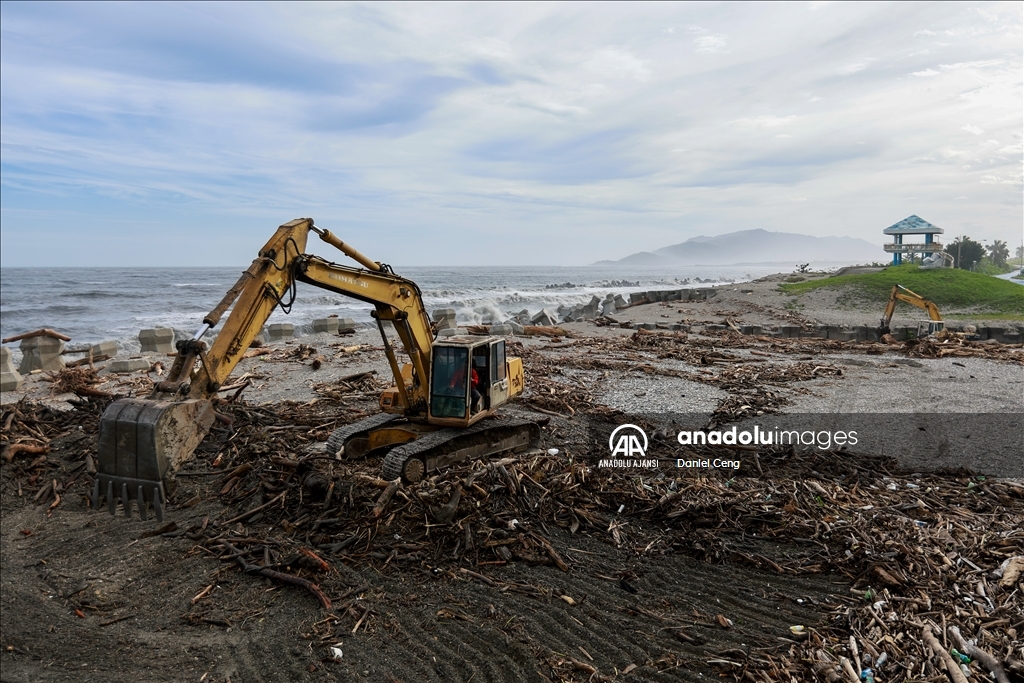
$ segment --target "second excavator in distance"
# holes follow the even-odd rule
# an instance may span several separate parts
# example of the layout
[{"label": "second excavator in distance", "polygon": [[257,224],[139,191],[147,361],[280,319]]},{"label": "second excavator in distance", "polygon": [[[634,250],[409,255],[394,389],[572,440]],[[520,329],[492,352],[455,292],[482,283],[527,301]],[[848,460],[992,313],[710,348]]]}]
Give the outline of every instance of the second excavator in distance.
[{"label": "second excavator in distance", "polygon": [[935,303],[899,284],[894,284],[890,292],[889,298],[878,328],[876,332],[879,339],[891,332],[890,325],[898,301],[903,301],[922,309],[926,310],[929,315],[930,321],[918,324],[917,336],[938,335],[944,331],[944,323],[938,308]]},{"label": "second excavator in distance", "polygon": [[[110,404],[101,417],[97,474],[92,497],[96,510],[105,499],[112,514],[120,501],[128,517],[134,500],[143,520],[150,505],[158,520],[162,520],[167,497],[174,489],[174,475],[191,456],[214,422],[213,398],[235,368],[276,306],[288,313],[295,299],[296,283],[302,282],[372,304],[395,385],[383,392],[378,403],[383,412],[337,430],[327,439],[328,452],[347,458],[359,458],[373,451],[386,451],[381,476],[415,483],[434,470],[471,458],[525,450],[539,444],[539,426],[533,421],[496,416],[495,409],[524,392],[524,373],[521,359],[507,356],[505,339],[477,336],[436,338],[416,283],[395,274],[388,265],[371,260],[306,217],[281,225],[238,281],[206,317],[192,339],[177,341],[177,354],[166,380],[156,383],[149,397],[120,399]],[[310,231],[358,263],[361,268],[336,264],[305,251]],[[401,365],[384,326],[391,324],[410,362]],[[202,338],[215,327],[230,307],[231,313],[210,347]]]}]

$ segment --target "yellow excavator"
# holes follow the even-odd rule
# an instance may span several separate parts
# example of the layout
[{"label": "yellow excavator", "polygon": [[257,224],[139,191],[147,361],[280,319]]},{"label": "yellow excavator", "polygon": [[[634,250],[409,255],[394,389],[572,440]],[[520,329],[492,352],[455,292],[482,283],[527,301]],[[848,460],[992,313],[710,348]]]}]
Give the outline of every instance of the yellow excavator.
[{"label": "yellow excavator", "polygon": [[[416,283],[396,275],[388,265],[371,260],[307,217],[281,225],[238,281],[207,316],[191,339],[177,341],[177,354],[166,380],[156,383],[149,397],[121,399],[110,404],[101,417],[97,475],[91,500],[97,510],[105,499],[112,515],[119,501],[128,517],[134,500],[142,519],[146,519],[148,505],[162,522],[167,497],[175,488],[174,474],[187,462],[212,425],[216,415],[211,401],[244,355],[275,307],[288,313],[295,299],[296,283],[301,282],[370,303],[396,384],[382,393],[379,403],[383,412],[337,430],[327,439],[328,452],[341,458],[360,458],[373,451],[386,452],[381,476],[415,483],[434,470],[471,458],[537,447],[540,427],[534,422],[495,415],[496,408],[524,392],[524,373],[521,359],[507,356],[505,340],[493,337],[436,337]],[[305,252],[310,231],[358,263],[361,268],[337,264]],[[410,362],[400,365],[384,324],[392,325]],[[210,347],[203,339],[231,307],[231,314]]]},{"label": "yellow excavator", "polygon": [[919,325],[917,337],[943,332],[944,324],[941,315],[935,303],[896,283],[892,289],[882,318],[877,333],[879,340],[883,336],[891,333],[890,324],[898,301],[904,301],[927,311],[931,322],[926,323],[927,329],[923,331]]}]

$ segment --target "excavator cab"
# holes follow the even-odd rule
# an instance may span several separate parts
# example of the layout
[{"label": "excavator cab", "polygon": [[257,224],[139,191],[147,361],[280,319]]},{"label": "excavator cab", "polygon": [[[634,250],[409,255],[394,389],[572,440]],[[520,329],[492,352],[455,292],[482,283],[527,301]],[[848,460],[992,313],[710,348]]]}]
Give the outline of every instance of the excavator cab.
[{"label": "excavator cab", "polygon": [[938,335],[945,329],[944,325],[944,321],[927,320],[923,321],[919,321],[916,334],[916,337],[920,339],[926,337]]},{"label": "excavator cab", "polygon": [[[464,337],[451,337],[434,342],[432,352],[429,411],[428,420],[430,424],[449,426],[467,426],[490,414],[509,399],[509,376],[517,372],[521,385],[522,365],[520,359],[512,359],[512,368],[505,354],[505,340],[494,338]],[[474,388],[481,396],[474,401]]]}]

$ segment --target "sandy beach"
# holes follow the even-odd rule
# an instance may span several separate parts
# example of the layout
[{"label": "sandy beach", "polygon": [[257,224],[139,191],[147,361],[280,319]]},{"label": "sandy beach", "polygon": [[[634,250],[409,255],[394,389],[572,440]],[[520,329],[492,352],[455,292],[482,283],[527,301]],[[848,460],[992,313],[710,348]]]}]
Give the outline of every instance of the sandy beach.
[{"label": "sandy beach", "polygon": [[[934,612],[970,633],[991,622],[986,646],[1021,652],[1020,599],[989,573],[1024,544],[1024,472],[1019,458],[980,454],[968,444],[915,456],[910,449],[682,449],[670,442],[673,418],[726,426],[761,417],[815,415],[1003,415],[1014,429],[1024,409],[1024,348],[976,342],[952,348],[744,336],[728,330],[700,335],[585,324],[564,324],[566,336],[509,336],[509,352],[524,358],[528,391],[503,412],[543,423],[541,449],[493,463],[474,462],[399,492],[380,515],[380,458],[336,462],[323,446],[332,429],[375,413],[377,394],[392,381],[377,332],[311,335],[263,346],[236,368],[220,408],[229,427],[216,428],[181,474],[165,526],[87,510],[99,412],[107,399],[55,393],[45,372],[28,376],[20,393],[3,395],[5,440],[46,437],[46,457],[18,456],[1,470],[4,681],[165,680],[170,669],[183,680],[699,680],[749,671],[748,680],[811,680],[818,647],[849,656],[848,636],[908,668],[925,666],[914,597],[927,590]],[[643,304],[620,311],[616,319],[637,323],[740,324],[873,324],[877,311],[840,309],[827,294],[805,297],[797,310],[769,279],[723,287],[708,301]],[[649,428],[660,467],[635,473],[599,469],[594,443],[604,424],[632,421]],[[314,580],[332,604],[325,610],[306,589],[240,570],[224,542],[256,562]],[[158,371],[113,375],[99,362],[96,390],[119,395],[146,395]],[[955,583],[985,581],[996,607],[985,604],[969,614],[958,607]],[[936,579],[932,549],[956,549],[946,581]],[[736,462],[736,466],[676,468],[679,457]],[[927,555],[891,551],[895,544],[919,544]],[[884,591],[876,608],[857,597]],[[438,511],[454,499],[453,519]],[[961,510],[950,527],[944,510]],[[992,542],[975,542],[984,527]]]}]

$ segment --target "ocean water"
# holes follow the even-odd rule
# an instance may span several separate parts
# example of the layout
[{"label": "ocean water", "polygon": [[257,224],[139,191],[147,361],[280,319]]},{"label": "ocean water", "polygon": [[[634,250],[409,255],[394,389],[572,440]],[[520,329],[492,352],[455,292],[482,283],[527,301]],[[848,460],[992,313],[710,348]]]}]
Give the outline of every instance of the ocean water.
[{"label": "ocean water", "polygon": [[[72,346],[114,339],[127,351],[138,348],[137,335],[142,328],[170,327],[189,337],[200,325],[205,314],[216,305],[244,268],[7,268],[0,270],[0,330],[4,338],[46,326],[72,337]],[[419,284],[428,312],[438,308],[455,308],[459,323],[478,323],[487,319],[502,320],[526,308],[533,314],[542,308],[588,302],[593,295],[622,294],[652,289],[706,286],[710,283],[739,282],[782,270],[779,265],[757,265],[733,266],[691,266],[625,269],[620,266],[558,267],[407,267],[395,271]],[[290,316],[276,309],[268,322],[293,322],[298,333],[309,332],[312,320],[334,314],[368,324],[372,323],[368,304],[300,283]]]}]

